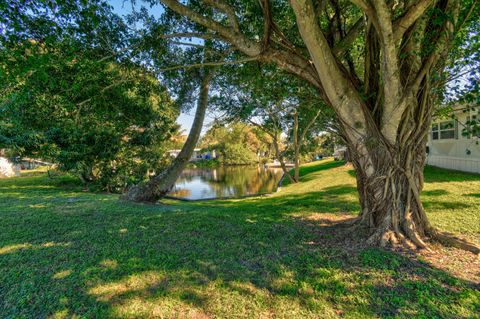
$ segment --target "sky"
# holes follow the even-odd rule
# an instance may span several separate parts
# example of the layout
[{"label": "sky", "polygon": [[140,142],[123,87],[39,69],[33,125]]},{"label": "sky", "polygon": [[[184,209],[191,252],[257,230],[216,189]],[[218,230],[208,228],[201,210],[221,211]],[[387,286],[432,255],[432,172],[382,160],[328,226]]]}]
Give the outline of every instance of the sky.
[{"label": "sky", "polygon": [[[127,15],[132,12],[132,5],[131,1],[127,0],[108,0],[114,9],[114,12],[121,16]],[[182,112],[177,119],[177,123],[181,125],[181,127],[187,135],[189,131],[194,119],[195,109],[193,109],[188,112]],[[154,6],[150,11],[153,15],[158,17],[163,11],[163,8],[160,6]],[[207,115],[204,122],[204,126],[202,132],[204,133],[212,119],[212,118]],[[142,3],[141,1],[137,1],[137,9]]]}]

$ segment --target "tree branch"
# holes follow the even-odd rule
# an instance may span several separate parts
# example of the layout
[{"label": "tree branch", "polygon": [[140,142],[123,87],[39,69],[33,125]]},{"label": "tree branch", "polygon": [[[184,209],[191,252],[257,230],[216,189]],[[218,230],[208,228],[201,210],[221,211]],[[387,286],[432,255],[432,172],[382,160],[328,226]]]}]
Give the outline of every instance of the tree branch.
[{"label": "tree branch", "polygon": [[357,37],[364,26],[365,25],[363,16],[357,20],[357,21],[350,29],[344,37],[334,46],[333,51],[334,55],[341,57],[346,52],[349,47]]},{"label": "tree branch", "polygon": [[272,26],[273,24],[270,5],[270,1],[268,0],[260,0],[260,4],[262,8],[264,19],[264,26],[263,31],[264,29],[263,40],[263,51],[265,51],[269,45],[270,43],[270,39],[272,30]]},{"label": "tree branch", "polygon": [[370,20],[374,26],[377,31],[380,32],[380,29],[379,22],[374,9],[367,1],[363,0],[350,0],[351,2],[361,9]]},{"label": "tree branch", "polygon": [[249,57],[247,58],[232,61],[214,62],[207,62],[194,64],[186,65],[179,65],[162,68],[155,71],[158,72],[163,72],[181,69],[188,69],[201,67],[208,66],[215,66],[228,65],[237,64],[254,61],[258,59],[254,57]]},{"label": "tree branch", "polygon": [[188,32],[183,32],[185,33],[180,33],[164,34],[159,36],[159,37],[164,39],[175,38],[198,38],[206,40],[209,39],[215,38],[217,37],[213,34],[204,33]]},{"label": "tree branch", "polygon": [[290,2],[295,13],[298,27],[301,35],[309,51],[328,100],[340,118],[350,126],[355,127],[364,126],[360,131],[364,128],[365,119],[360,111],[362,108],[362,101],[349,78],[343,74],[331,49],[318,23],[318,19],[315,12],[312,0],[291,0]]},{"label": "tree branch", "polygon": [[395,31],[394,36],[394,40],[397,44],[399,40],[400,41],[406,31],[416,22],[418,18],[422,16],[429,7],[433,4],[434,0],[420,0],[413,4],[408,10],[405,14],[398,18],[394,22],[394,29]]},{"label": "tree branch", "polygon": [[398,50],[395,43],[393,35],[392,14],[385,0],[373,0],[376,16],[378,20],[379,29],[377,29],[382,55],[382,61],[380,65],[382,77],[382,87],[384,103],[384,107],[381,122],[381,132],[389,143],[394,144],[396,139],[397,129],[402,117],[402,112],[398,112],[397,108],[401,98],[401,86],[398,56]]},{"label": "tree branch", "polygon": [[238,19],[233,8],[224,2],[220,0],[203,0],[204,3],[208,4],[217,9],[225,13],[227,16],[229,20],[231,27],[237,32],[241,31],[240,30]]},{"label": "tree branch", "polygon": [[[172,66],[155,70],[156,73],[164,72],[182,69],[187,69],[203,67],[208,66],[214,66],[229,65],[242,63],[254,61],[257,59],[255,58],[247,58],[233,61],[211,62],[207,62],[187,65],[180,65]],[[99,92],[103,93],[110,89],[111,89],[121,84],[136,80],[137,79],[127,79],[125,80],[117,81],[101,89]],[[91,101],[94,98],[92,97],[77,103],[77,106],[81,108],[85,104]]]},{"label": "tree branch", "polygon": [[322,87],[315,71],[310,61],[305,58],[293,53],[289,51],[270,48],[262,53],[262,45],[255,41],[248,39],[245,35],[228,28],[213,20],[202,15],[176,0],[160,0],[165,6],[181,15],[186,17],[198,24],[218,33],[217,37],[229,43],[241,52],[250,57],[255,57],[266,62],[272,62],[277,64],[280,68],[301,78],[307,81],[322,91]]},{"label": "tree branch", "polygon": [[318,117],[322,112],[322,109],[320,108],[314,117],[308,122],[301,135],[299,140],[299,144],[301,144],[303,141],[310,128],[315,122]]},{"label": "tree branch", "polygon": [[[424,78],[438,62],[453,38],[455,29],[454,22],[450,20],[446,20],[443,25],[439,27],[438,31],[439,37],[436,39],[434,48],[430,54],[422,62],[422,66],[410,84],[408,90],[412,90],[412,93],[415,94]],[[447,12],[451,11],[453,13],[459,9],[457,2],[453,1],[446,7]]]},{"label": "tree branch", "polygon": [[468,20],[473,12],[478,2],[478,0],[474,0],[472,4],[468,10],[466,14],[463,18],[458,24],[455,28],[458,31],[462,29],[464,25]]},{"label": "tree branch", "polygon": [[259,44],[246,38],[244,35],[229,28],[213,20],[202,15],[176,0],[159,0],[165,5],[172,10],[207,28],[218,33],[221,38],[230,43],[249,56],[257,56],[262,52]]}]

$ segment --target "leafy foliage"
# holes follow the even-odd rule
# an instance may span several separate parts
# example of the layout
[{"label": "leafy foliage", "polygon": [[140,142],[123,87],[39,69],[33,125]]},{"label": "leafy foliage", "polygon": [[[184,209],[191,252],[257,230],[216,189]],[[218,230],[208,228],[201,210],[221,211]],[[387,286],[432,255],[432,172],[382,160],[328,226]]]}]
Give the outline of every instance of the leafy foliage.
[{"label": "leafy foliage", "polygon": [[[121,191],[128,185],[148,177],[149,172],[160,169],[166,162],[164,155],[165,143],[176,129],[174,122],[178,114],[178,108],[154,74],[120,53],[130,44],[126,39],[128,31],[121,19],[111,13],[109,6],[104,3],[85,2],[81,5],[71,5],[62,2],[50,8],[51,2],[30,2],[19,8],[18,12],[6,14],[2,22],[5,30],[0,51],[0,115],[0,147],[9,149],[16,155],[26,155],[40,157],[54,162],[60,169],[76,172],[85,183],[95,182],[100,188],[112,191]],[[54,15],[57,19],[49,20]]]}]

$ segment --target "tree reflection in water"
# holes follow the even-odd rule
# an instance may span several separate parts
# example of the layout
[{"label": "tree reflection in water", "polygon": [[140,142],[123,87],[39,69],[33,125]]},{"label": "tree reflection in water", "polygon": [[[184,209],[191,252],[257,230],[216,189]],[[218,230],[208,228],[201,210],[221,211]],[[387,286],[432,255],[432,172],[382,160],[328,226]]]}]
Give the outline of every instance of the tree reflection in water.
[{"label": "tree reflection in water", "polygon": [[211,168],[185,169],[182,173],[169,195],[175,197],[194,200],[199,199],[233,197],[238,197],[250,195],[270,193],[276,191],[277,185],[282,175],[282,170],[278,168],[270,168],[266,169],[261,166],[223,166],[225,167]]}]

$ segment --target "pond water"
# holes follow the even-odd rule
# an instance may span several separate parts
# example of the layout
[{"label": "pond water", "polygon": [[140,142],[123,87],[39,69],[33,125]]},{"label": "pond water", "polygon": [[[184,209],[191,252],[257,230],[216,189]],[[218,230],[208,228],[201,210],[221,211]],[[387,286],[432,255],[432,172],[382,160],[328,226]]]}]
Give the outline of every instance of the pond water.
[{"label": "pond water", "polygon": [[249,195],[263,194],[275,192],[279,181],[282,175],[282,170],[279,168],[265,168],[262,166],[227,166],[215,168],[203,168],[185,169],[180,176],[171,192],[167,195],[174,197],[191,200],[221,198],[230,197],[239,197]]}]

